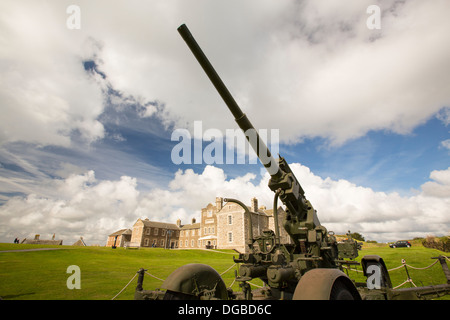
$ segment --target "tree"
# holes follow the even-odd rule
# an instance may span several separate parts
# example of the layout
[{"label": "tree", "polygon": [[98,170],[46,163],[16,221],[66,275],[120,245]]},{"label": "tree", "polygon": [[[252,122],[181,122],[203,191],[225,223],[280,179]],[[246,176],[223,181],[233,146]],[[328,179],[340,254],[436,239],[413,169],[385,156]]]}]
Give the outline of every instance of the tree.
[{"label": "tree", "polygon": [[350,233],[350,235],[354,240],[365,241],[365,239],[360,233],[354,232],[356,233]]}]

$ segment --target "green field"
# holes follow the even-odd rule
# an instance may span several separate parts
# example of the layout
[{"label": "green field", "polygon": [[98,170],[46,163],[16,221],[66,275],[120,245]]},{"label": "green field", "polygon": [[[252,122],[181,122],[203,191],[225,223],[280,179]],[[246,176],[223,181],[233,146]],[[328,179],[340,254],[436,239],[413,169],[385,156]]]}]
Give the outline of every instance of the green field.
[{"label": "green field", "polygon": [[[105,247],[43,246],[34,245],[0,244],[0,251],[18,249],[32,249],[44,247],[56,247],[62,250],[18,252],[0,252],[0,298],[7,300],[110,300],[127,284],[141,267],[146,268],[148,273],[164,279],[178,267],[188,263],[204,263],[210,265],[220,273],[224,272],[234,264],[232,258],[236,253],[230,250],[168,250],[155,248],[125,249],[121,248],[113,249]],[[377,254],[384,258],[388,269],[402,265],[401,260],[405,259],[407,264],[416,267],[425,267],[436,261],[430,258],[444,253],[438,250],[425,248],[421,246],[414,246],[410,248],[403,248],[391,249],[387,247],[362,248],[359,258],[367,254]],[[409,270],[412,279],[417,286],[444,283],[446,281],[439,263],[426,270]],[[67,268],[71,265],[77,265],[81,272],[81,289],[68,289],[66,284],[68,277],[72,275],[67,272]],[[393,286],[397,286],[406,280],[406,274],[403,268],[390,272]],[[133,299],[137,278],[118,296],[115,300],[126,300]],[[161,281],[146,275],[144,282],[144,289],[154,289],[162,285]],[[233,282],[236,266],[222,276],[227,287]],[[359,281],[364,281],[360,273],[350,271],[351,278],[360,277]],[[234,283],[233,290],[239,290],[238,286]],[[263,284],[259,281],[251,281],[258,285]]]},{"label": "green field", "polygon": [[[234,264],[232,257],[238,253],[230,250],[216,251],[196,250],[170,250],[155,248],[126,249],[122,248],[113,249],[105,247],[42,246],[34,245],[0,244],[0,251],[4,250],[49,247],[61,248],[61,250],[21,252],[6,252],[0,253],[0,298],[5,299],[16,299],[23,300],[27,299],[60,300],[83,299],[91,300],[98,299],[107,300],[111,299],[127,284],[140,268],[146,268],[147,272],[159,278],[164,279],[178,267],[188,263],[208,263],[220,273],[224,272]],[[81,289],[68,289],[66,284],[68,277],[72,275],[66,271],[69,265],[77,265],[81,272]],[[116,299],[133,299],[137,276],[130,285]],[[154,289],[162,285],[161,281],[146,275],[144,281],[144,289]],[[227,286],[233,282],[235,267],[222,276]],[[233,289],[238,290],[238,286],[234,285]]]},{"label": "green field", "polygon": [[[437,259],[431,259],[431,257],[436,257],[440,255],[450,256],[448,253],[434,249],[426,248],[420,245],[414,245],[410,248],[399,248],[393,249],[386,246],[382,247],[373,247],[363,248],[359,253],[359,257],[355,260],[360,261],[364,255],[379,255],[384,261],[388,270],[403,266],[402,259],[404,259],[406,265],[412,266],[407,268],[410,278],[417,287],[423,286],[443,284],[447,281],[440,264]],[[394,288],[400,285],[406,281],[408,277],[405,268],[403,267],[390,271],[389,272],[392,284]],[[367,281],[361,272],[348,271],[350,278],[362,282]],[[412,283],[406,283],[398,288],[406,288],[413,287]],[[418,270],[411,267],[420,268],[425,268],[434,263],[434,265],[424,270]],[[450,295],[448,295],[439,299],[450,300]],[[361,266],[356,269],[361,271]],[[449,262],[446,263],[450,266]]]}]

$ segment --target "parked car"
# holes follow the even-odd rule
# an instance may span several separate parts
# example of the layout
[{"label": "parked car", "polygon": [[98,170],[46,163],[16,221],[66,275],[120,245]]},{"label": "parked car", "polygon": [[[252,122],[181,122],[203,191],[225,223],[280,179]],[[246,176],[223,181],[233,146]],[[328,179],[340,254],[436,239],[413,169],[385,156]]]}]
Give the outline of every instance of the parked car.
[{"label": "parked car", "polygon": [[389,244],[389,245],[391,248],[406,247],[408,248],[411,247],[411,243],[408,241],[407,241],[401,240],[403,241],[398,241],[394,243]]}]

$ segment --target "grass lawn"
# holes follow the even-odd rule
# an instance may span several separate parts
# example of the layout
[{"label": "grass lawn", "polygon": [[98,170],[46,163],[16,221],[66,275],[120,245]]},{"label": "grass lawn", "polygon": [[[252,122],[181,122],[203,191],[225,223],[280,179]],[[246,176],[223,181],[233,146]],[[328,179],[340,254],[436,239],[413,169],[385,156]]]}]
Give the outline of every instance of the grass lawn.
[{"label": "grass lawn", "polygon": [[[141,248],[137,250],[120,248],[114,249],[103,247],[44,246],[35,245],[0,244],[0,251],[6,250],[51,247],[59,248],[62,250],[18,252],[0,252],[0,296],[4,299],[44,299],[62,300],[81,299],[112,299],[131,279],[141,267],[157,277],[164,279],[179,266],[190,263],[205,263],[210,265],[220,273],[224,272],[234,264],[232,257],[238,253],[230,250],[170,250],[155,248]],[[66,283],[71,274],[66,272],[69,265],[77,265],[81,272],[81,289],[68,289]],[[133,299],[134,292],[137,281],[137,276],[126,290],[121,293],[116,299]],[[154,289],[162,285],[161,281],[146,275],[144,281],[144,289]],[[222,276],[228,287],[233,281],[235,267]],[[236,283],[232,289],[238,290]],[[255,284],[263,284],[255,280]]]},{"label": "grass lawn", "polygon": [[[142,266],[149,273],[164,279],[178,267],[188,263],[204,263],[210,265],[220,273],[224,272],[234,264],[232,257],[238,254],[230,250],[168,250],[156,248],[141,248],[137,250],[119,248],[115,249],[104,247],[45,246],[33,245],[10,244],[0,244],[0,251],[6,250],[51,247],[59,248],[62,250],[18,252],[0,252],[0,297],[6,300],[12,299],[21,300],[108,300],[113,298],[131,279]],[[405,259],[407,264],[417,267],[425,267],[436,261],[429,258],[445,253],[437,250],[425,248],[421,246],[414,246],[410,248],[403,248],[391,249],[387,247],[381,247],[363,248],[359,258],[368,254],[377,254],[383,257],[388,269],[401,265],[401,259]],[[442,283],[446,281],[439,263],[426,270],[413,270],[409,269],[411,278],[417,286]],[[81,272],[81,289],[68,289],[66,283],[70,274],[66,272],[69,265],[77,265]],[[406,280],[406,274],[403,268],[390,272],[393,286],[399,285]],[[121,300],[133,299],[137,276],[126,290],[121,293],[116,299]],[[144,281],[144,289],[154,289],[162,285],[161,281],[146,275]],[[236,266],[222,276],[227,287],[233,282]],[[360,274],[350,270],[349,275],[354,278],[360,277],[359,281],[365,281]],[[237,283],[232,286],[235,291],[239,290]],[[261,285],[262,281],[253,281],[254,284]]]}]

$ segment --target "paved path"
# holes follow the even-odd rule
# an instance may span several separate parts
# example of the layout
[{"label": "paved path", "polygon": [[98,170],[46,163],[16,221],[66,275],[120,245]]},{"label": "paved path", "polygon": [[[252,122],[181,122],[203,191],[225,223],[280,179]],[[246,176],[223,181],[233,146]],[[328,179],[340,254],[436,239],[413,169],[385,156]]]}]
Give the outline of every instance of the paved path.
[{"label": "paved path", "polygon": [[38,251],[53,250],[57,250],[66,249],[64,248],[37,248],[35,249],[26,249],[10,250],[6,250],[0,251],[0,253],[13,252],[21,252]]}]

